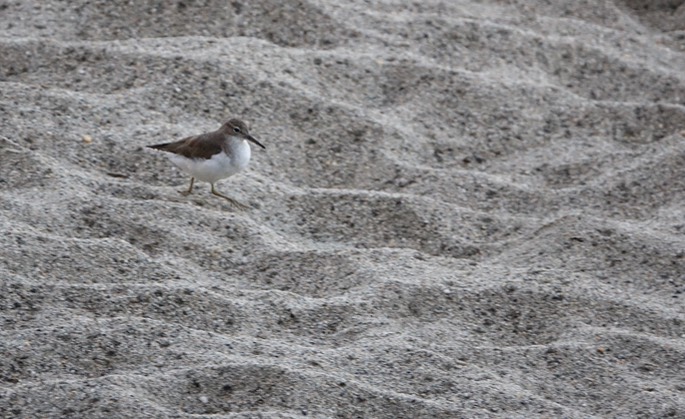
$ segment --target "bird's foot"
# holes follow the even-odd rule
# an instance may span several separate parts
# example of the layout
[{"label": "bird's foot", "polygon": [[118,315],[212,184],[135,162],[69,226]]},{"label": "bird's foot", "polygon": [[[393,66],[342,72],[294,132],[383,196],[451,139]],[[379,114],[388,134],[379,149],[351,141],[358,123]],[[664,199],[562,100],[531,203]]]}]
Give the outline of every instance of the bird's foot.
[{"label": "bird's foot", "polygon": [[235,207],[240,210],[246,211],[247,210],[251,209],[253,208],[236,200],[220,193],[214,189],[213,184],[212,187],[211,193],[216,196],[223,198],[226,200]]}]

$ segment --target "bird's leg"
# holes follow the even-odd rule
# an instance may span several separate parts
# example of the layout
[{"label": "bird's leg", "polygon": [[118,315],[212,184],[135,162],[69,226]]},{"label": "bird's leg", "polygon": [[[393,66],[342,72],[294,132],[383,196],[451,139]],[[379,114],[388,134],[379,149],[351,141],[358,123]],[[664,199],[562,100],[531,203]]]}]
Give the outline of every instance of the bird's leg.
[{"label": "bird's leg", "polygon": [[237,208],[243,210],[247,210],[251,208],[251,207],[241,203],[240,202],[222,194],[217,191],[216,190],[213,183],[211,185],[211,193],[214,195],[224,198]]},{"label": "bird's leg", "polygon": [[185,191],[180,191],[178,192],[184,196],[190,195],[188,194],[192,193],[192,192],[194,184],[194,177],[191,177],[191,181],[189,189]]}]

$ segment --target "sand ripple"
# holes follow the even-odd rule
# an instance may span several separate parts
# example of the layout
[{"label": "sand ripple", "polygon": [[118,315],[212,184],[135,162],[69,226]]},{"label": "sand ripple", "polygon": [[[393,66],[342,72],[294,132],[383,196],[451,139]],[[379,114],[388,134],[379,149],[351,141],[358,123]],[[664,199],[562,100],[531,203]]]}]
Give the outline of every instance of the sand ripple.
[{"label": "sand ripple", "polygon": [[[617,1],[595,2],[403,2],[263,1],[251,2],[182,2],[28,1],[6,3],[0,11],[0,349],[0,411],[3,417],[433,417],[685,417],[685,75],[685,6],[676,2]],[[210,130],[231,114],[245,118],[268,151],[255,150],[249,171],[221,183],[218,188],[256,208],[241,214],[210,195],[204,184],[189,198],[176,194],[189,179],[144,146]]]}]

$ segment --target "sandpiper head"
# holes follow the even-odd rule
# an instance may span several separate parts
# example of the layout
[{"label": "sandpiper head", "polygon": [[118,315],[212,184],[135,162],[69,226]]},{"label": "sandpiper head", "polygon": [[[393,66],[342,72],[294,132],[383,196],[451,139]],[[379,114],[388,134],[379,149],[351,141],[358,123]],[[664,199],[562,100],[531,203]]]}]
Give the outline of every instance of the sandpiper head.
[{"label": "sandpiper head", "polygon": [[231,119],[223,125],[221,129],[226,135],[231,136],[235,136],[240,137],[252,142],[261,147],[265,149],[265,146],[263,145],[250,135],[248,129],[247,125],[241,120],[237,119]]}]

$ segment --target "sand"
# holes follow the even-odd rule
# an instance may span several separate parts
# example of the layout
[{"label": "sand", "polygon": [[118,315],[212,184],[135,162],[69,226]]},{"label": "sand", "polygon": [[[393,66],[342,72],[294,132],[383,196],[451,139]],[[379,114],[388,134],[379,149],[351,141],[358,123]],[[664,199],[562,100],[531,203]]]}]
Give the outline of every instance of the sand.
[{"label": "sand", "polygon": [[[0,6],[0,417],[153,418],[490,418],[685,417],[685,3],[681,1],[336,1],[107,1],[10,0]],[[255,208],[242,213],[209,193],[209,185],[200,183],[189,198],[178,194],[190,179],[146,146],[212,130],[233,115],[245,119],[267,150],[255,149],[249,169],[217,184],[219,190]]]}]

